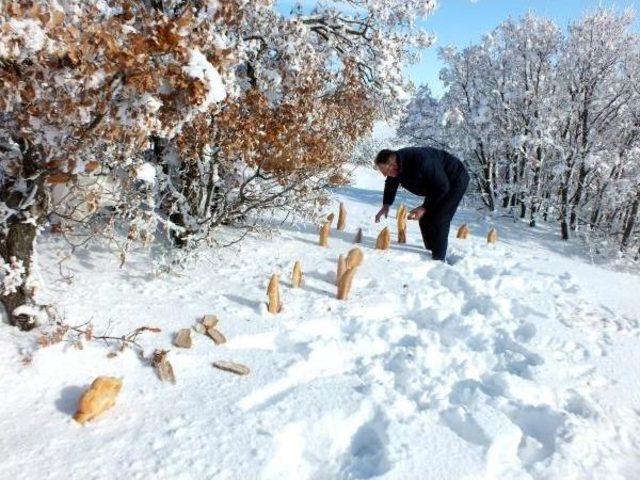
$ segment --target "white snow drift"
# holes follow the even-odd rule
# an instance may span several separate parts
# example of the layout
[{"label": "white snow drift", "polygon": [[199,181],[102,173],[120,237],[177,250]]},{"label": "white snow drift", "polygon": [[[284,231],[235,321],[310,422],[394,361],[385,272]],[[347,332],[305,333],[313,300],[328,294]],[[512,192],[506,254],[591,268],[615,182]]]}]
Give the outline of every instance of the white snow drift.
[{"label": "white snow drift", "polygon": [[[161,326],[163,333],[142,338],[148,354],[155,347],[169,348],[172,335],[206,313],[216,313],[229,342],[221,347],[199,334],[191,351],[173,348],[169,356],[177,375],[177,385],[162,384],[131,350],[109,360],[102,345],[90,342],[82,351],[63,344],[34,351],[30,365],[19,361],[32,350],[33,337],[2,326],[0,371],[5,385],[4,408],[0,416],[0,446],[6,453],[1,470],[3,478],[84,478],[357,479],[633,479],[640,473],[638,399],[640,395],[640,333],[635,298],[640,282],[637,276],[613,272],[567,256],[561,244],[547,234],[506,222],[498,223],[501,241],[489,248],[483,239],[490,225],[471,211],[463,211],[455,222],[468,221],[473,237],[466,241],[451,239],[454,265],[431,262],[422,251],[416,223],[409,226],[409,243],[384,252],[372,249],[379,226],[370,222],[380,200],[381,179],[362,171],[357,185],[337,192],[350,211],[347,232],[333,232],[330,248],[317,247],[317,231],[312,225],[284,226],[273,239],[255,238],[192,266],[184,277],[155,278],[147,274],[148,260],[139,255],[128,270],[118,270],[118,260],[97,247],[80,253],[61,267],[73,280],[64,283],[58,275],[57,257],[43,258],[49,290],[41,299],[58,303],[71,325],[92,321],[98,331],[125,332],[141,325]],[[93,423],[81,428],[71,419],[79,394],[98,375],[122,376],[125,385],[115,407]],[[356,229],[363,226],[365,261],[358,272],[349,302],[335,300],[334,272],[337,255],[350,249]],[[284,311],[276,317],[266,313],[264,289],[271,273],[280,271],[286,280],[295,259],[302,260],[305,287],[295,291],[282,282]],[[251,366],[249,377],[239,377],[211,368],[214,360],[232,360]]]}]

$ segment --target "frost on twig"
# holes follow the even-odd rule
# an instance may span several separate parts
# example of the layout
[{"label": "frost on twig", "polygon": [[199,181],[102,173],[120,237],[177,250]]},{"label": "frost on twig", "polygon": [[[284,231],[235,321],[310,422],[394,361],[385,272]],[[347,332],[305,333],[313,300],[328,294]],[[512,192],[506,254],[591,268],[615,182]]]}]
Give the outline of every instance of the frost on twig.
[{"label": "frost on twig", "polygon": [[131,348],[143,359],[143,348],[139,341],[139,337],[144,333],[161,333],[160,327],[142,326],[122,335],[111,334],[112,326],[110,321],[102,333],[96,333],[94,325],[91,321],[75,326],[69,325],[58,314],[52,306],[47,305],[44,308],[52,322],[40,328],[37,344],[41,347],[47,347],[61,342],[65,342],[81,350],[86,342],[99,341],[105,344],[110,350],[107,356],[112,359],[127,348]]}]

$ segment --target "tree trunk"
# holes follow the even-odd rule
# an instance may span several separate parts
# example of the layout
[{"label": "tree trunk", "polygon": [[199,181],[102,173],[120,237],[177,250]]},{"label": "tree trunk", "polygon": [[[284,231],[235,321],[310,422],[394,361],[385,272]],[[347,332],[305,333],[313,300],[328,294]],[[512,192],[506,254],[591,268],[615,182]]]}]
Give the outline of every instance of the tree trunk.
[{"label": "tree trunk", "polygon": [[618,179],[621,170],[617,165],[613,167],[608,179],[607,179],[601,183],[595,196],[595,201],[591,216],[591,225],[599,225],[600,220],[602,212],[603,200],[606,193],[609,187],[612,182]]},{"label": "tree trunk", "polygon": [[569,157],[565,161],[566,168],[562,175],[559,194],[560,198],[560,212],[561,234],[562,240],[569,240],[569,230],[570,222],[569,224],[570,203],[569,192],[570,184],[575,164],[573,157]]},{"label": "tree trunk", "polygon": [[567,217],[568,215],[568,187],[566,183],[561,186],[560,197],[561,204],[560,207],[561,236],[562,240],[569,240],[569,225]]},{"label": "tree trunk", "polygon": [[634,229],[638,213],[640,206],[640,189],[638,189],[635,200],[632,205],[630,214],[627,222],[624,229],[622,238],[621,243],[622,250],[626,250],[628,246],[630,239]]},{"label": "tree trunk", "polygon": [[537,157],[537,163],[534,168],[533,189],[531,193],[530,199],[529,218],[529,227],[536,227],[536,216],[539,206],[540,201],[539,199],[541,183],[541,174],[542,152],[540,147],[537,147],[536,153]]},{"label": "tree trunk", "polygon": [[481,164],[482,168],[482,177],[479,182],[483,193],[483,197],[487,197],[485,202],[492,213],[495,209],[495,196],[493,166],[492,162],[485,162]]},{"label": "tree trunk", "polygon": [[600,214],[600,205],[598,205],[598,207],[593,210],[592,213],[590,223],[595,226],[599,226]]},{"label": "tree trunk", "polygon": [[528,188],[527,181],[526,166],[527,151],[525,147],[525,153],[520,156],[519,171],[518,196],[518,203],[520,207],[520,218],[523,219],[526,217],[526,193],[525,193]]},{"label": "tree trunk", "polygon": [[[37,174],[37,164],[34,153],[30,148],[23,148],[23,176],[20,190],[13,188],[15,184],[11,179],[5,184],[3,189],[0,193],[0,200],[17,212],[7,220],[7,230],[0,233],[0,255],[3,261],[9,265],[21,262],[24,269],[22,284],[16,287],[15,291],[1,295],[0,300],[5,308],[11,324],[23,330],[30,330],[36,326],[33,317],[24,313],[15,314],[15,309],[21,306],[34,304],[33,291],[26,282],[31,275],[34,265],[32,264],[37,232],[37,223],[44,211],[47,198],[44,186],[43,176]],[[30,195],[34,191],[32,200],[28,206],[21,205]]]},{"label": "tree trunk", "polygon": [[[503,193],[502,208],[506,209],[509,205],[510,199],[510,188],[508,187],[509,189]],[[509,186],[511,182],[511,163],[509,160],[506,168],[507,168],[504,181],[505,185]]]},{"label": "tree trunk", "polygon": [[[36,234],[36,226],[29,223],[28,224],[17,221],[10,221],[8,232],[6,236],[0,236],[0,255],[6,263],[10,264],[14,261],[21,261],[25,271],[25,279],[29,277],[32,269],[32,256]],[[33,303],[33,291],[24,282],[13,292],[4,294],[1,298],[8,315],[11,324],[18,327],[23,330],[29,330],[35,326],[32,318],[23,314],[18,315],[14,314],[15,309],[20,306]]]},{"label": "tree trunk", "polygon": [[550,201],[551,195],[549,191],[546,191],[543,196],[544,200],[543,207],[543,220],[544,222],[548,222],[549,213],[550,205]]},{"label": "tree trunk", "polygon": [[577,226],[577,219],[578,209],[582,200],[582,196],[584,187],[585,180],[588,173],[588,171],[582,163],[578,173],[577,185],[576,190],[571,202],[570,215],[570,228],[575,231]]},{"label": "tree trunk", "polygon": [[515,191],[519,181],[518,174],[518,170],[514,160],[514,167],[512,173],[513,173],[512,178],[510,183],[509,194],[509,207],[513,208],[516,204],[517,195]]}]

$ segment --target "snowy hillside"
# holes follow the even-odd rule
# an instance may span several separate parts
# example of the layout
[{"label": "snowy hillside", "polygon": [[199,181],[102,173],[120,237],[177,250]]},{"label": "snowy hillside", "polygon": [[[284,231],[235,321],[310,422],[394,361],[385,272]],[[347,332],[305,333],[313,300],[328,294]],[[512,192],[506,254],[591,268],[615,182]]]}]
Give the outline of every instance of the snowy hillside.
[{"label": "snowy hillside", "polygon": [[[316,226],[285,224],[273,238],[256,237],[201,260],[183,276],[153,277],[148,257],[134,255],[128,269],[121,270],[115,254],[95,246],[62,263],[63,281],[55,255],[40,258],[45,286],[40,301],[56,304],[70,325],[95,324],[95,333],[123,334],[143,325],[162,328],[160,333],[146,333],[139,338],[148,356],[156,347],[168,349],[178,383],[161,383],[152,370],[130,349],[108,359],[109,349],[96,340],[79,349],[63,343],[37,350],[35,333],[26,334],[4,324],[0,329],[0,372],[4,386],[0,447],[4,453],[0,477],[13,480],[38,478],[270,479],[640,479],[640,335],[639,276],[591,265],[550,234],[503,219],[492,225],[471,207],[464,208],[455,220],[449,246],[454,266],[428,260],[415,221],[409,224],[409,243],[384,252],[372,248],[382,226],[371,221],[381,202],[382,177],[369,170],[359,170],[355,185],[336,191],[336,201],[344,201],[348,211],[347,230],[332,233],[329,249],[318,247]],[[114,408],[82,428],[72,418],[80,394],[97,375],[121,376],[124,386]],[[335,300],[336,258],[351,249],[357,228],[364,228],[364,262],[357,273],[349,301]],[[206,336],[193,332],[194,348],[181,350],[170,345],[177,329],[192,327],[204,314],[216,314],[228,343],[217,346]],[[281,273],[283,310],[278,316],[266,313],[265,293],[270,274]],[[211,367],[216,360],[230,360],[250,366],[251,373],[243,378]],[[305,279],[301,289],[290,289],[290,272],[296,259],[301,261]],[[455,240],[455,228],[464,221],[472,227],[470,240]],[[500,239],[497,245],[486,245],[485,234],[496,225]],[[395,233],[395,217],[386,221]],[[59,239],[44,238],[53,247]]]}]

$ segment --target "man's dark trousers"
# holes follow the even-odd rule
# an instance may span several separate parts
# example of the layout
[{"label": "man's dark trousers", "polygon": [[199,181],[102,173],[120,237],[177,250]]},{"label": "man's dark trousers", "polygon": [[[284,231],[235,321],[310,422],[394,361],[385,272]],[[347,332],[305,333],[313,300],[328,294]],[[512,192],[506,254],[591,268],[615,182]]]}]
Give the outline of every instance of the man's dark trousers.
[{"label": "man's dark trousers", "polygon": [[448,236],[452,219],[467,189],[469,182],[469,176],[466,171],[462,171],[456,180],[451,183],[451,187],[443,202],[446,206],[442,209],[436,212],[430,212],[428,206],[426,212],[419,221],[420,228],[426,249],[432,251],[432,259],[444,261],[446,255],[448,244]]}]

